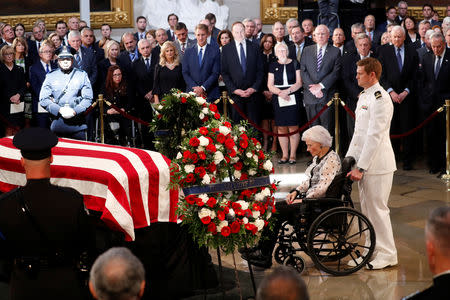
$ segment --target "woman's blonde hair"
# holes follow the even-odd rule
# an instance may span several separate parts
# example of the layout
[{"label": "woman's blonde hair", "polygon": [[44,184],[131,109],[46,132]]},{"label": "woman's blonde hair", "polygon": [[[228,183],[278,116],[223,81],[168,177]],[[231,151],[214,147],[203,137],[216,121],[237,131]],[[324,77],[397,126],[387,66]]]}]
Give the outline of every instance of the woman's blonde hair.
[{"label": "woman's blonde hair", "polygon": [[174,64],[175,66],[179,65],[180,61],[179,59],[179,55],[174,43],[170,41],[166,41],[161,48],[160,56],[160,60],[159,64],[164,67],[167,61],[165,56],[165,52],[167,49],[168,48],[172,47],[174,50],[175,55],[174,56]]},{"label": "woman's blonde hair", "polygon": [[119,50],[119,54],[120,52],[120,45],[117,41],[113,40],[108,40],[105,45],[105,58],[109,58],[109,52],[111,48],[113,45],[117,45]]},{"label": "woman's blonde hair", "polygon": [[13,47],[9,45],[6,45],[2,47],[0,51],[0,60],[3,64],[4,60],[4,56],[5,56],[7,52],[12,52],[10,53],[14,54],[14,49]]},{"label": "woman's blonde hair", "polygon": [[25,57],[28,53],[28,44],[25,38],[21,37],[16,37],[13,41],[12,46],[15,52],[18,43],[19,43],[24,46],[24,55]]}]

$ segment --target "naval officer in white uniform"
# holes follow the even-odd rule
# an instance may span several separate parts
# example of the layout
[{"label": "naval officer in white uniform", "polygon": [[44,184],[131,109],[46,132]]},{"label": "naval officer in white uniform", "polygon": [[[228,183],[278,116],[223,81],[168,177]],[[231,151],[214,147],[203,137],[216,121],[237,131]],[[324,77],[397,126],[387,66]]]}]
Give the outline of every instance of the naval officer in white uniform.
[{"label": "naval officer in white uniform", "polygon": [[356,160],[356,168],[346,175],[358,183],[362,211],[369,219],[374,227],[376,236],[376,244],[375,251],[369,264],[375,269],[380,269],[398,264],[397,255],[390,218],[389,209],[387,205],[392,185],[393,174],[396,169],[395,158],[389,135],[393,109],[392,101],[389,95],[378,82],[382,71],[380,62],[373,58],[366,58],[357,62],[357,75],[358,85],[364,88],[359,97],[356,110],[355,131],[346,156],[353,156]]}]

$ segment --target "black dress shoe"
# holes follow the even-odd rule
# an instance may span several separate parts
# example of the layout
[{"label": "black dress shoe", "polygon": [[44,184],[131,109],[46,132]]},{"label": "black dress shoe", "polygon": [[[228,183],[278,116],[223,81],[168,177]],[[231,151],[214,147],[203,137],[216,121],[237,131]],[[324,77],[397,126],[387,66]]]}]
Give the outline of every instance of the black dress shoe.
[{"label": "black dress shoe", "polygon": [[280,159],[279,161],[278,159],[278,164],[284,164],[288,163],[288,160],[284,160]]}]

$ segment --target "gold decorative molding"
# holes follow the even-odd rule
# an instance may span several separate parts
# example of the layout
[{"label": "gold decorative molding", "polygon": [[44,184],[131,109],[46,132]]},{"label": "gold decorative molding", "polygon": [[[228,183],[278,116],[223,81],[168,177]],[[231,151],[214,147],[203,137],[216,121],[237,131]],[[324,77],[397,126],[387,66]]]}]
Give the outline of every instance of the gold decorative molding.
[{"label": "gold decorative molding", "polygon": [[[408,8],[408,15],[413,17],[417,20],[415,21],[419,21],[423,19],[422,11],[422,7],[420,6],[411,6],[409,7]],[[440,21],[444,20],[443,19],[447,14],[447,7],[445,6],[433,6],[434,10],[437,11],[440,17]]]},{"label": "gold decorative molding", "polygon": [[260,5],[260,11],[261,19],[263,24],[272,24],[277,21],[280,21],[284,23],[290,18],[298,18],[298,7],[284,7],[284,0],[261,0]]},{"label": "gold decorative molding", "polygon": [[[134,26],[133,11],[133,0],[111,0],[111,11],[95,12],[91,12],[90,15],[91,27],[95,29],[100,28],[103,23],[108,23],[114,28],[128,28]],[[80,17],[80,13],[78,12],[69,13],[40,14],[26,15],[0,16],[0,22],[4,22],[13,25],[20,23],[24,24],[28,32],[32,30],[31,29],[37,19],[42,19],[45,21],[47,29],[52,30],[58,20],[63,20],[67,22],[69,18],[75,16]]]}]

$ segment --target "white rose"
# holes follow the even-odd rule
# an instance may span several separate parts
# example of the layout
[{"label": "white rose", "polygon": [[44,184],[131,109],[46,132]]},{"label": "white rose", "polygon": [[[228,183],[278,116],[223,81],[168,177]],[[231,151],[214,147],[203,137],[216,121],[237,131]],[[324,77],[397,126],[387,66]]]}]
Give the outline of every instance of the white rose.
[{"label": "white rose", "polygon": [[243,132],[241,133],[245,132],[245,128],[243,126],[239,126],[239,128],[238,128],[240,132]]},{"label": "white rose", "polygon": [[200,136],[199,138],[200,146],[208,146],[209,144],[209,140],[205,137],[204,136]]},{"label": "white rose", "polygon": [[221,221],[217,227],[217,231],[220,232],[221,232],[222,228],[226,226],[228,226],[228,222],[224,220],[225,221]]},{"label": "white rose", "polygon": [[238,179],[240,178],[242,174],[241,173],[239,170],[235,170],[233,175],[234,175],[235,178]]},{"label": "white rose", "polygon": [[264,197],[263,193],[258,193],[256,194],[255,195],[255,200],[257,201],[261,201],[263,200],[265,196]]},{"label": "white rose", "polygon": [[221,153],[223,152],[218,151],[216,153],[215,151],[214,158],[214,162],[215,164],[219,164],[224,158],[223,154]]},{"label": "white rose", "polygon": [[233,209],[231,208],[230,207],[228,215],[231,215],[229,216],[234,217],[235,215],[235,213]]},{"label": "white rose", "polygon": [[201,194],[198,196],[202,201],[202,202],[206,204],[206,202],[207,202],[209,198],[207,194]]},{"label": "white rose", "polygon": [[242,219],[244,224],[247,224],[248,223],[248,219],[249,218],[245,217],[243,218]]},{"label": "white rose", "polygon": [[233,157],[231,158],[231,162],[234,164],[238,162],[240,160],[238,156]]},{"label": "white rose", "polygon": [[247,158],[250,158],[254,155],[250,152],[247,152],[246,154]]},{"label": "white rose", "polygon": [[256,175],[257,172],[253,169],[250,169],[249,171],[249,175],[252,176]]},{"label": "white rose", "polygon": [[260,211],[252,211],[252,214],[254,218],[258,218],[260,215]]},{"label": "white rose", "polygon": [[258,220],[255,220],[254,224],[258,229],[258,231],[261,231],[264,227],[264,221],[260,219],[256,219]]},{"label": "white rose", "polygon": [[195,165],[189,164],[190,165],[185,165],[184,169],[186,173],[192,173],[195,169]]},{"label": "white rose", "polygon": [[219,126],[219,132],[223,134],[224,135],[228,135],[231,131],[228,127],[224,126]]},{"label": "white rose", "polygon": [[237,141],[238,137],[236,136],[234,136],[233,139],[235,142]]},{"label": "white rose", "polygon": [[238,200],[240,201],[235,202],[241,205],[241,209],[244,210],[248,209],[249,205],[248,202],[242,200]]},{"label": "white rose", "polygon": [[263,167],[265,170],[270,171],[272,170],[273,166],[272,162],[269,160],[268,160],[264,163]]},{"label": "white rose", "polygon": [[272,213],[270,210],[266,215],[266,219],[270,219],[272,215]]},{"label": "white rose", "polygon": [[205,150],[205,148],[201,146],[198,146],[197,151],[197,152],[201,152]]},{"label": "white rose", "polygon": [[253,156],[253,160],[256,162],[258,162],[258,156],[254,154]]},{"label": "white rose", "polygon": [[207,101],[201,97],[196,97],[196,99],[195,97],[196,101],[199,105],[202,105]]},{"label": "white rose", "polygon": [[201,219],[205,217],[211,216],[211,211],[207,208],[202,208],[198,213],[199,218]]},{"label": "white rose", "polygon": [[202,113],[207,114],[209,113],[209,111],[208,107],[206,107],[202,109]]},{"label": "white rose", "polygon": [[205,115],[201,112],[199,115],[200,120],[201,119],[204,119]]},{"label": "white rose", "polygon": [[155,115],[157,116],[161,114],[157,111],[155,111]]},{"label": "white rose", "polygon": [[187,97],[189,97],[189,94],[187,93],[181,93],[181,97],[189,98]]},{"label": "white rose", "polygon": [[202,181],[202,184],[209,184],[210,182],[210,178],[208,174],[205,174]]},{"label": "white rose", "polygon": [[181,153],[182,152],[178,152],[176,158],[177,159],[181,159],[183,157]]},{"label": "white rose", "polygon": [[261,149],[261,144],[259,143],[256,144],[256,149],[259,150]]},{"label": "white rose", "polygon": [[211,210],[210,213],[210,215],[211,219],[212,219],[216,218],[216,213],[215,212]]},{"label": "white rose", "polygon": [[196,93],[192,91],[191,90],[188,94],[191,96],[196,96]]},{"label": "white rose", "polygon": [[163,110],[163,106],[162,105],[158,105],[157,109],[161,110],[162,108]]},{"label": "white rose", "polygon": [[265,188],[260,192],[265,196],[270,196],[271,193],[270,190],[271,189]]}]

